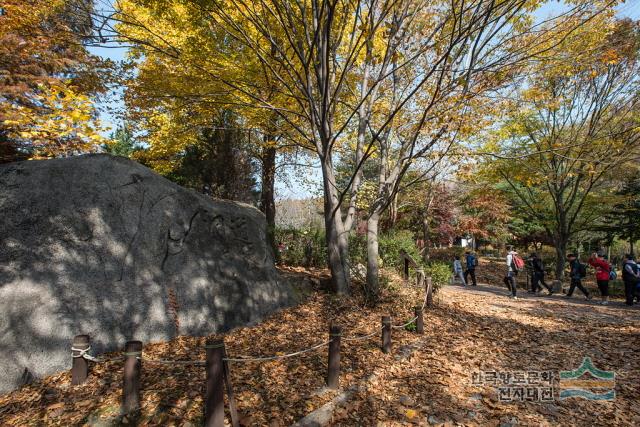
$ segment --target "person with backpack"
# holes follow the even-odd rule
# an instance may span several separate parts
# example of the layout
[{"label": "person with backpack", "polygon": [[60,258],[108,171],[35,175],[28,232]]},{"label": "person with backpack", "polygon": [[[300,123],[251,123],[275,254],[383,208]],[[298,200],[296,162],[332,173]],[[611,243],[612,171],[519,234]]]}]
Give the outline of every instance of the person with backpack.
[{"label": "person with backpack", "polygon": [[568,254],[567,257],[570,267],[570,277],[571,281],[569,290],[565,297],[569,299],[572,295],[577,286],[585,296],[587,300],[591,300],[592,297],[586,288],[582,284],[582,280],[586,275],[586,266],[580,262],[575,254]]},{"label": "person with backpack", "polygon": [[596,271],[596,281],[601,294],[601,305],[607,305],[609,300],[609,295],[608,290],[609,284],[609,280],[612,280],[611,275],[616,273],[612,269],[611,265],[606,260],[602,252],[598,252],[591,255],[588,261],[591,266],[593,266]]},{"label": "person with backpack", "polygon": [[468,277],[470,274],[472,281],[472,285],[477,287],[477,282],[476,278],[475,269],[478,263],[476,256],[469,251],[465,251],[465,257],[466,269],[464,273],[464,279],[468,284]]},{"label": "person with backpack", "polygon": [[524,261],[519,257],[517,252],[510,245],[506,259],[507,269],[507,273],[503,280],[506,286],[507,286],[511,293],[510,297],[517,300],[517,294],[515,277],[524,267]]},{"label": "person with backpack", "polygon": [[636,288],[640,281],[640,270],[634,259],[634,256],[631,254],[627,254],[623,263],[622,274],[623,281],[625,286],[626,305],[632,306],[636,295]]},{"label": "person with backpack", "polygon": [[456,255],[454,259],[453,268],[454,278],[458,277],[461,279],[463,287],[464,286],[466,286],[466,281],[463,272],[462,264],[461,263],[460,258],[461,257]]},{"label": "person with backpack", "polygon": [[543,290],[542,286],[547,289],[548,295],[552,295],[553,292],[550,286],[545,283],[544,276],[545,275],[544,266],[542,260],[537,253],[533,253],[529,259],[530,266],[532,271],[531,276],[532,283],[532,287],[531,291],[535,294]]}]

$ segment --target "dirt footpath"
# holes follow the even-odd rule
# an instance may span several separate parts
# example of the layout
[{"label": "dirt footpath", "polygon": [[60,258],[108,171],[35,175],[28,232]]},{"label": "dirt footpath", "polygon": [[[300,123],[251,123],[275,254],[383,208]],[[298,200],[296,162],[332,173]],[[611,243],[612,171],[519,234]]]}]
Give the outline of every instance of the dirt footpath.
[{"label": "dirt footpath", "polygon": [[[517,300],[508,299],[506,287],[482,286],[474,287],[448,286],[441,292],[438,306],[426,319],[428,334],[423,345],[409,360],[396,364],[379,378],[382,385],[361,392],[357,403],[348,409],[363,413],[375,414],[379,425],[431,424],[512,426],[517,425],[640,425],[640,310],[636,307],[630,309],[619,303],[604,307],[575,296],[570,301],[560,296],[542,297],[523,295]],[[559,372],[576,370],[587,356],[598,369],[615,372],[615,399],[608,401],[597,401],[574,397],[560,400]],[[611,379],[600,383],[604,389],[583,388],[604,395],[611,384]],[[340,424],[354,425],[346,416]]]}]

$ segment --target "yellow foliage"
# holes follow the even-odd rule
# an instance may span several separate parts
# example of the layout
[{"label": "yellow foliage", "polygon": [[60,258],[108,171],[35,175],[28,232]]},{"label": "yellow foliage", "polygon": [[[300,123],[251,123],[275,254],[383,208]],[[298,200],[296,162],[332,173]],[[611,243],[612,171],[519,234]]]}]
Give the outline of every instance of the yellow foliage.
[{"label": "yellow foliage", "polygon": [[33,158],[41,158],[63,156],[95,151],[98,145],[104,141],[99,133],[102,129],[101,125],[98,120],[92,117],[93,103],[88,97],[75,91],[73,87],[67,85],[63,82],[55,82],[49,85],[40,84],[38,100],[40,104],[37,109],[11,103],[0,100],[0,106],[4,111],[3,125],[7,129],[9,137],[26,140],[33,149]]}]

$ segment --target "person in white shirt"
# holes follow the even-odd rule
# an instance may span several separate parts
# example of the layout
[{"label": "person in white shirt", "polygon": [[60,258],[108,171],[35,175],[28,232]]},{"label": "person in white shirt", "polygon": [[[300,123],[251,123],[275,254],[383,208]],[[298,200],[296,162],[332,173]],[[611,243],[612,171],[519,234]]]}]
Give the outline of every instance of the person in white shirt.
[{"label": "person in white shirt", "polygon": [[464,276],[463,268],[460,260],[460,256],[455,256],[453,267],[454,277],[459,277],[464,287],[465,285],[466,287],[466,282]]},{"label": "person in white shirt", "polygon": [[517,270],[514,263],[514,255],[517,255],[517,252],[513,250],[513,246],[510,246],[506,257],[507,271],[506,275],[503,280],[505,284],[511,292],[511,298],[517,299],[517,294],[515,278],[517,274]]}]

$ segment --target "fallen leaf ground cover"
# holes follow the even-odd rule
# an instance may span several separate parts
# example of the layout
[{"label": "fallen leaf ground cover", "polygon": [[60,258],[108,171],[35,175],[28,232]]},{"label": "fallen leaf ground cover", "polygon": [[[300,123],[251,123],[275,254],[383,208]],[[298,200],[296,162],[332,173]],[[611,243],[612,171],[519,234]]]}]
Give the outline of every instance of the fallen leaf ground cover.
[{"label": "fallen leaf ground cover", "polygon": [[[305,281],[316,285],[303,304],[275,313],[254,327],[239,328],[223,335],[229,357],[281,355],[303,349],[328,340],[330,322],[342,324],[344,337],[365,335],[381,329],[381,315],[393,314],[396,325],[412,317],[414,306],[423,303],[424,289],[393,285],[383,293],[380,304],[374,309],[366,308],[361,293],[356,292],[350,297],[337,297],[317,288],[324,272],[286,269],[282,272],[292,280]],[[336,392],[323,390],[327,368],[327,346],[316,351],[288,359],[264,362],[230,363],[230,370],[238,407],[244,425],[289,425],[333,398]],[[0,425],[89,425],[112,420],[118,415],[121,396],[123,361],[115,360],[104,363],[92,364],[88,382],[78,386],[70,386],[71,376],[69,371],[59,373],[0,397]],[[201,425],[205,374],[202,366],[154,364],[142,361],[142,406],[138,425]],[[370,339],[360,342],[342,342],[341,385],[347,386],[363,378],[377,367],[392,363],[394,355],[384,355],[380,349],[380,332]],[[168,342],[144,345],[143,358],[173,360],[205,360],[205,337],[182,336]],[[416,339],[415,333],[395,329],[394,340],[399,344]],[[111,353],[104,357],[118,357],[122,353]]]},{"label": "fallen leaf ground cover", "polygon": [[[343,341],[341,387],[360,386],[348,402],[335,412],[332,424],[348,426],[444,425],[640,425],[640,343],[640,311],[617,303],[604,307],[575,298],[526,296],[515,301],[506,297],[506,288],[485,285],[475,288],[443,287],[433,307],[425,312],[425,335],[394,329],[392,354],[381,353],[379,334],[364,342]],[[371,333],[380,327],[380,315],[392,314],[395,325],[412,316],[412,307],[421,303],[424,291],[404,285],[396,278],[375,309],[365,307],[359,293],[349,298],[339,298],[315,288],[304,303],[272,315],[259,325],[234,330],[224,336],[229,356],[270,355],[298,350],[327,340],[329,324],[334,320],[342,325],[344,337]],[[337,392],[323,390],[327,359],[325,347],[300,357],[261,363],[231,363],[231,372],[243,425],[288,425],[331,400]],[[95,365],[86,384],[71,387],[69,372],[63,372],[0,397],[0,422],[4,425],[89,425],[116,415],[119,409],[122,361]],[[557,401],[548,402],[500,402],[496,388],[472,383],[473,372],[557,371],[576,369],[587,355],[599,369],[616,371],[616,399],[607,403],[574,398]],[[202,421],[203,368],[195,366],[168,366],[143,363],[141,425],[199,425]],[[204,359],[204,338],[180,337],[172,341],[144,346],[144,357],[170,359]],[[302,280],[310,274],[317,280],[320,273],[291,269],[286,273]]]},{"label": "fallen leaf ground cover", "polygon": [[[418,349],[408,359],[396,362],[391,369],[381,371],[376,383],[360,391],[346,410],[339,411],[335,425],[487,425],[491,426],[540,425],[593,426],[598,425],[640,425],[640,345],[638,338],[640,331],[640,309],[626,307],[620,303],[604,307],[576,298],[525,296],[517,300],[508,299],[506,289],[496,286],[480,286],[476,288],[449,286],[442,290],[439,303],[428,315],[425,328],[427,332]],[[496,387],[473,384],[473,373],[487,371],[510,373],[528,371],[553,372],[556,377],[553,402],[501,402]],[[559,371],[576,369],[585,357],[590,357],[599,369],[615,371],[616,397],[613,401],[590,401],[578,398],[558,400],[557,377]],[[362,422],[355,422],[354,414],[367,414]]]}]

